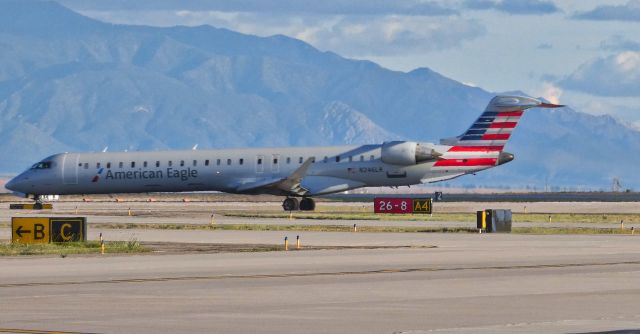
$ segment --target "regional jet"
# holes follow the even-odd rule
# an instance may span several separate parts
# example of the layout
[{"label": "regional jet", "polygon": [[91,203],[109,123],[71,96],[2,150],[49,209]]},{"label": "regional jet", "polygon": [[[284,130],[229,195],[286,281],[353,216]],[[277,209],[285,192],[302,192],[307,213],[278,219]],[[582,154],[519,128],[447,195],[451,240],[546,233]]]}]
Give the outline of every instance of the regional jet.
[{"label": "regional jet", "polygon": [[258,148],[140,152],[60,153],[41,160],[6,184],[6,188],[36,201],[39,206],[44,195],[172,192],[215,191],[245,194],[272,194],[286,196],[282,205],[285,210],[315,210],[313,197],[365,187],[399,187],[448,180],[467,174],[471,174],[507,163],[514,159],[514,155],[503,150],[524,111],[531,108],[555,108],[563,106],[519,96],[496,96],[491,100],[483,113],[462,135],[441,140],[439,144],[413,141],[391,141],[380,144],[355,146]]}]

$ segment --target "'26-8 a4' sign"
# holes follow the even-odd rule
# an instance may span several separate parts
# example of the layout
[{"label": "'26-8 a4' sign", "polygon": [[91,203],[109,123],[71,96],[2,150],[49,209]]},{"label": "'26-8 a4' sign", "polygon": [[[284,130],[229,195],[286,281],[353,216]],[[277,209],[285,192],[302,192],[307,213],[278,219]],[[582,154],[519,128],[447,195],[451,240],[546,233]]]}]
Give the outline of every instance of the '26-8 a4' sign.
[{"label": "'26-8 a4' sign", "polygon": [[432,203],[431,198],[390,198],[376,197],[374,200],[374,212],[377,213],[409,214],[416,213],[423,213],[430,214],[432,211]]}]

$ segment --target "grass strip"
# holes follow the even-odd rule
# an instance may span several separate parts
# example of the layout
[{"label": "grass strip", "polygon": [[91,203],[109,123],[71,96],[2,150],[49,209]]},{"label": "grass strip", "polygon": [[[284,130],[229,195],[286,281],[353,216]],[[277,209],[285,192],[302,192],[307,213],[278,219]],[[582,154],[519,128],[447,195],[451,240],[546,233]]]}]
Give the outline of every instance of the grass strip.
[{"label": "grass strip", "polygon": [[[52,243],[46,244],[32,244],[10,243],[0,243],[0,256],[33,255],[58,255],[65,256],[69,254],[98,254],[101,252],[100,241],[88,241],[86,242]],[[105,253],[139,253],[150,251],[138,241],[133,239],[128,241],[117,241],[105,242]]]},{"label": "grass strip", "polygon": [[[312,212],[308,213],[296,212],[291,215],[285,212],[245,212],[230,211],[222,213],[229,217],[254,218],[285,218],[300,219],[323,220],[366,220],[415,221],[462,221],[475,222],[476,218],[476,213],[434,213],[433,215],[423,214],[378,214],[367,212]],[[512,213],[512,221],[519,222],[542,223],[550,221],[556,223],[620,223],[621,220],[627,223],[640,223],[640,214],[619,214],[615,213],[601,214],[546,213]]]},{"label": "grass strip", "polygon": [[[95,228],[116,229],[148,229],[171,230],[208,230],[212,231],[219,230],[248,231],[288,231],[311,232],[352,232],[354,227],[347,225],[328,225],[272,224],[216,224],[212,225],[196,224],[154,224],[116,223],[112,224],[106,223],[90,225]],[[559,227],[519,227],[515,226],[511,229],[513,234],[565,235],[572,234],[590,234],[594,235],[601,234],[614,234],[627,235],[631,234],[631,229],[609,228],[600,228],[578,227],[573,228]],[[410,226],[358,226],[356,233],[468,233],[478,233],[478,229],[471,227],[432,227]]]},{"label": "grass strip", "polygon": [[[167,230],[223,230],[246,231],[299,231],[322,232],[352,232],[354,227],[347,225],[319,225],[283,224],[215,224],[211,225],[199,224],[148,224],[126,223],[99,223],[89,225],[93,228],[124,229],[144,229]],[[448,227],[422,227],[400,226],[358,226],[358,232],[371,232],[404,233],[402,232],[415,233],[421,232],[430,233],[440,233],[453,232],[457,233],[464,232],[477,232],[477,230],[470,228]]]}]

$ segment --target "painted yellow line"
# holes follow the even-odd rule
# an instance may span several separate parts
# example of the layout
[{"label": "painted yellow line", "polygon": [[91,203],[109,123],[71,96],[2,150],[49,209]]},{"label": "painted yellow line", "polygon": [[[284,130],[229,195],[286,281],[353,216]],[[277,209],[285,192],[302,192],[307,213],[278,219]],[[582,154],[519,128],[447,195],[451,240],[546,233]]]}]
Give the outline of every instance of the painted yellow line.
[{"label": "painted yellow line", "polygon": [[623,262],[604,262],[582,263],[556,264],[523,265],[501,266],[463,267],[441,268],[434,267],[412,268],[385,268],[370,270],[358,271],[324,272],[271,274],[227,275],[193,276],[171,277],[140,278],[122,279],[80,281],[44,282],[16,283],[12,283],[0,284],[0,288],[47,286],[81,285],[96,284],[142,283],[159,282],[199,280],[249,279],[289,278],[302,277],[340,276],[353,275],[390,274],[402,273],[429,272],[462,271],[481,270],[507,270],[530,269],[561,268],[598,266],[631,265],[640,265],[640,261],[625,261]]},{"label": "painted yellow line", "polygon": [[89,334],[91,333],[79,332],[56,331],[37,330],[19,329],[8,329],[0,328],[0,333],[17,333],[38,334]]}]

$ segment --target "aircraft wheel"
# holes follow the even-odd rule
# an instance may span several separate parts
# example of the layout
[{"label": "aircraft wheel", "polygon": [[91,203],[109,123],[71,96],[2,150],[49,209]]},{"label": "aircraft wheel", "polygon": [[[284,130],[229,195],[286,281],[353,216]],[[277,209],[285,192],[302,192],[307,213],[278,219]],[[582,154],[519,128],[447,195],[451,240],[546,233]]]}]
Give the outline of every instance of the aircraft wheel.
[{"label": "aircraft wheel", "polygon": [[297,199],[295,198],[286,198],[283,202],[282,206],[285,211],[295,211],[299,209],[299,203]]},{"label": "aircraft wheel", "polygon": [[303,198],[300,203],[300,210],[308,211],[312,211],[315,210],[315,201],[311,198]]}]

